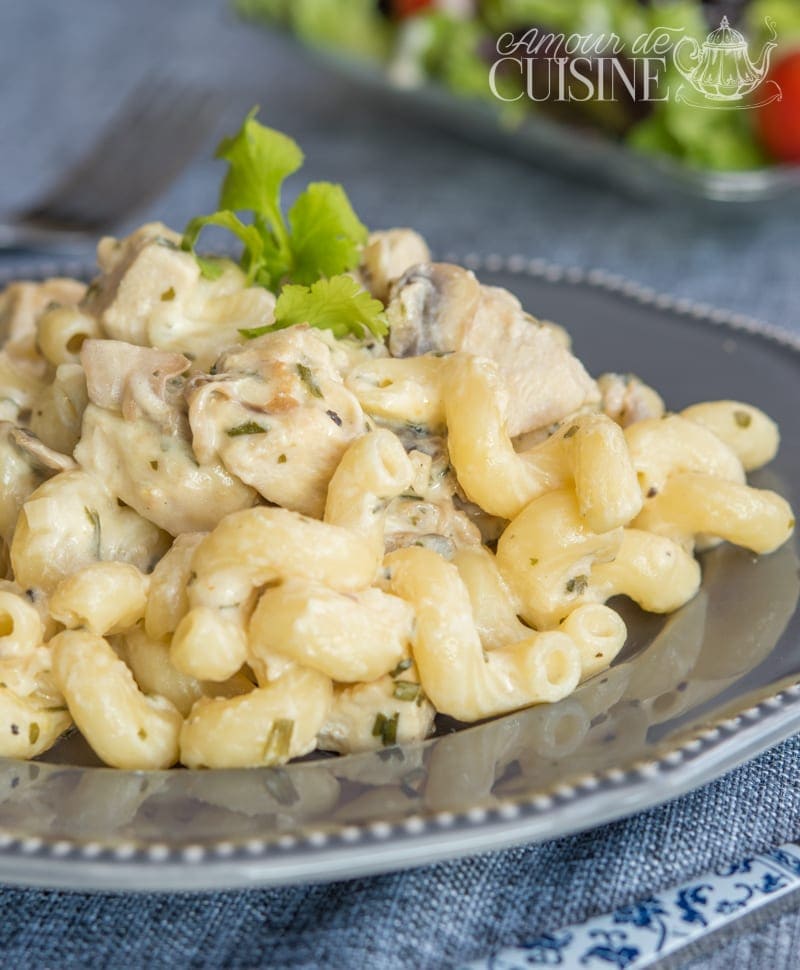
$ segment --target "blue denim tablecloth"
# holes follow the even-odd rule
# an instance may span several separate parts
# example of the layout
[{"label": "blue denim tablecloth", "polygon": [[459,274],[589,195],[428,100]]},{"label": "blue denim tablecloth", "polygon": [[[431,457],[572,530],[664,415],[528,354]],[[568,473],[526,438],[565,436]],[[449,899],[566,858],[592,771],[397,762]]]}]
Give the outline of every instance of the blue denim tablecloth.
[{"label": "blue denim tablecloth", "polygon": [[[3,0],[0,8],[0,211],[25,203],[85,147],[134,84],[151,71],[174,74],[230,90],[230,109],[221,129],[232,128],[251,104],[261,103],[263,120],[294,135],[307,152],[306,176],[343,181],[363,219],[372,226],[414,224],[438,250],[520,253],[583,266],[599,266],[671,293],[734,308],[786,327],[800,328],[800,205],[774,206],[772,213],[725,219],[688,204],[638,204],[605,190],[579,185],[463,143],[422,122],[375,105],[356,88],[327,74],[278,42],[238,24],[218,0],[142,0],[125,4],[96,0]],[[330,885],[185,897],[85,895],[0,889],[0,966],[12,968],[131,967],[444,967],[627,902],[769,845],[800,837],[800,740],[791,740],[711,786],[654,811],[576,837],[399,874]],[[788,969],[800,966],[800,919],[793,911],[724,946],[692,967]],[[189,216],[212,209],[220,170],[208,152],[150,212],[180,228]]]}]

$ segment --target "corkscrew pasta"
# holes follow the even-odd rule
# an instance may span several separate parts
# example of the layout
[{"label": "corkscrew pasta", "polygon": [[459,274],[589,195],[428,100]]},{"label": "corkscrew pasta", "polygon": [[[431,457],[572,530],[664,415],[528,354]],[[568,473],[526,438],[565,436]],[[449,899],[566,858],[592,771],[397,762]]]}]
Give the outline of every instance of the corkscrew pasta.
[{"label": "corkscrew pasta", "polygon": [[13,284],[0,297],[0,553],[0,755],[34,759],[76,728],[104,763],[126,769],[255,767],[281,764],[319,749],[344,754],[421,741],[433,732],[437,713],[466,723],[564,699],[613,662],[626,643],[626,624],[608,600],[624,595],[647,611],[670,614],[697,596],[703,578],[697,551],[724,540],[765,555],[786,542],[794,527],[793,511],[780,495],[747,484],[746,474],[773,459],[780,441],[775,422],[749,403],[711,400],[671,414],[658,394],[634,377],[590,377],[559,327],[537,321],[506,291],[486,286],[462,267],[432,263],[424,241],[409,229],[372,233],[353,278],[385,306],[389,338],[337,336],[307,320],[274,330],[276,299],[227,259],[209,277],[170,229],[150,223],[123,240],[99,243],[100,276],[88,288],[73,280]]}]

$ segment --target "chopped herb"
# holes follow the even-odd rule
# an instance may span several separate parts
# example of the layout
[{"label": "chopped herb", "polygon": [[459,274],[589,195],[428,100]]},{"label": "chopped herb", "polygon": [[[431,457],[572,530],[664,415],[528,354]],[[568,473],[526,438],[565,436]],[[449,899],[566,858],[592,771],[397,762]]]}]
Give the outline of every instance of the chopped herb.
[{"label": "chopped herb", "polygon": [[175,288],[171,286],[161,294],[160,299],[161,301],[166,302],[173,301],[175,298]]},{"label": "chopped herb", "polygon": [[175,242],[165,237],[161,236],[157,236],[153,238],[153,242],[160,247],[172,250],[177,250],[178,248]]},{"label": "chopped herb", "polygon": [[335,411],[331,410],[327,410],[326,413],[337,426],[341,427],[343,423],[341,418]]},{"label": "chopped herb", "polygon": [[149,464],[152,470],[157,471],[159,468],[159,461],[157,460],[150,460]]},{"label": "chopped herb", "polygon": [[25,590],[25,596],[32,602],[36,602],[36,591],[32,588],[30,588]]},{"label": "chopped herb", "polygon": [[380,381],[377,385],[378,388],[383,389],[392,386],[394,382],[388,378]]},{"label": "chopped herb", "polygon": [[372,731],[372,736],[381,738],[383,747],[387,747],[396,744],[397,730],[399,719],[399,712],[396,712],[390,716],[387,716],[382,713],[377,714]]},{"label": "chopped herb", "polygon": [[29,726],[28,736],[29,742],[32,746],[34,744],[38,741],[40,734],[40,730],[39,726],[37,722],[31,722]]},{"label": "chopped herb", "polygon": [[566,440],[572,437],[577,433],[579,429],[578,425],[572,425],[565,433],[563,436],[563,439]]},{"label": "chopped herb", "polygon": [[399,662],[396,666],[390,673],[391,678],[395,678],[412,666],[412,658],[405,658]]},{"label": "chopped herb", "polygon": [[750,413],[742,410],[735,410],[733,413],[734,419],[737,425],[742,428],[748,428],[752,422],[752,417]]},{"label": "chopped herb", "polygon": [[263,761],[265,765],[274,765],[284,763],[289,757],[291,739],[294,727],[294,720],[281,718],[274,721],[267,738],[264,750]]},{"label": "chopped herb", "polygon": [[140,728],[137,732],[137,736],[142,740],[146,740],[147,738],[147,733],[145,729],[144,728]]},{"label": "chopped herb", "polygon": [[226,431],[226,434],[231,437],[255,434],[266,433],[268,429],[251,420],[240,425],[231,428]]},{"label": "chopped herb", "polygon": [[63,706],[58,706],[43,708],[47,711],[53,713],[65,713],[68,711],[68,707],[61,705]]},{"label": "chopped herb", "polygon": [[101,524],[98,512],[85,506],[84,511],[89,522],[93,528],[94,555],[97,560],[101,560],[101,545],[102,537]]},{"label": "chopped herb", "polygon": [[278,464],[282,464],[287,462],[287,458],[286,454],[281,453],[278,457],[277,462]]},{"label": "chopped herb", "polygon": [[300,800],[300,796],[291,779],[286,771],[275,767],[272,771],[265,773],[264,782],[265,787],[272,797],[281,805],[288,806],[295,804]]},{"label": "chopped herb", "polygon": [[420,684],[413,682],[400,680],[395,682],[393,693],[393,697],[402,701],[412,701],[416,700],[420,692]]},{"label": "chopped herb", "polygon": [[311,369],[302,363],[297,363],[296,368],[297,372],[301,380],[305,385],[312,396],[319,398],[323,397],[321,390],[313,375]]},{"label": "chopped herb", "polygon": [[535,557],[530,557],[529,562],[531,567],[535,567],[539,562],[539,559]]},{"label": "chopped herb", "polygon": [[20,731],[19,727],[17,724],[13,723],[10,726],[11,733],[15,736],[19,735]]},{"label": "chopped herb", "polygon": [[651,486],[648,490],[646,494],[646,498],[652,498],[658,496],[658,490],[656,486]]},{"label": "chopped herb", "polygon": [[578,575],[569,580],[566,585],[566,593],[573,593],[577,596],[582,595],[587,590],[589,583],[589,577],[585,575]]}]

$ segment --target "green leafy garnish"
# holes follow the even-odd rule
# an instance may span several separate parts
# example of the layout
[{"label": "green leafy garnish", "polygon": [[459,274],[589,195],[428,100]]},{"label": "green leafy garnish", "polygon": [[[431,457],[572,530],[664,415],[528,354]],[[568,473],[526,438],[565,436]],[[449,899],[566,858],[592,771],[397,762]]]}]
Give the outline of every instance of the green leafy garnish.
[{"label": "green leafy garnish", "polygon": [[[243,245],[240,264],[249,282],[264,286],[278,293],[284,283],[310,284],[321,278],[347,272],[357,266],[368,233],[353,210],[341,185],[324,182],[312,183],[299,196],[285,218],[281,206],[281,192],[284,181],[301,167],[304,157],[300,148],[290,137],[260,124],[253,109],[237,134],[221,141],[216,156],[228,162],[228,170],[222,186],[218,212],[190,220],[183,235],[182,248],[193,252],[201,231],[207,226],[216,226],[231,232]],[[206,259],[199,263],[204,276],[219,275],[222,267]],[[237,213],[250,213],[251,221],[246,223]]]},{"label": "green leafy garnish", "polygon": [[344,275],[319,280],[310,287],[298,286],[285,286],[277,302],[275,312],[275,329],[284,328],[302,322],[307,322],[318,328],[331,330],[339,339],[351,333],[361,336],[371,333],[377,336],[384,336],[388,331],[382,304],[365,291],[351,277]]},{"label": "green leafy garnish", "polygon": [[293,260],[291,275],[294,282],[309,285],[322,276],[334,276],[358,265],[362,248],[367,236],[366,230],[356,215],[341,185],[324,182],[311,183],[293,205],[288,214]]},{"label": "green leafy garnish", "polygon": [[276,303],[274,323],[255,328],[242,328],[238,332],[248,340],[301,323],[307,323],[317,328],[330,330],[338,339],[351,334],[362,337],[370,333],[376,336],[383,336],[388,332],[383,305],[364,290],[350,276],[341,275],[326,279],[321,279],[309,287],[294,285],[285,285]]},{"label": "green leafy garnish", "polygon": [[737,425],[742,428],[746,428],[750,426],[752,422],[752,418],[749,412],[741,410],[734,410],[734,420]]}]

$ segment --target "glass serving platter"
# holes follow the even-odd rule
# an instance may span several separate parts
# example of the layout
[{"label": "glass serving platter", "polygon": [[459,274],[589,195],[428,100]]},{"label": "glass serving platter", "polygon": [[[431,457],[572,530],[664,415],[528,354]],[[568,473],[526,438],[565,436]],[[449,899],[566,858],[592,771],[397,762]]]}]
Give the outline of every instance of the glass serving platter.
[{"label": "glass serving platter", "polygon": [[[88,890],[200,890],[334,879],[381,872],[568,834],[659,804],[704,784],[800,729],[800,582],[796,544],[763,558],[724,545],[703,556],[704,578],[701,593],[678,613],[663,619],[623,604],[630,639],[614,666],[556,705],[536,707],[467,728],[442,719],[437,736],[420,744],[361,755],[311,758],[279,769],[142,772],[118,771],[101,767],[75,734],[34,764],[0,758],[0,882]],[[600,273],[566,270],[522,258],[465,258],[484,282],[511,288],[533,314],[565,324],[590,371],[634,371],[661,390],[674,410],[698,400],[735,397],[760,406],[780,422],[784,441],[776,462],[752,478],[800,505],[800,340],[746,318],[667,297]],[[0,286],[12,277],[78,273],[80,266],[39,264],[0,272]]]},{"label": "glass serving platter", "polygon": [[777,165],[746,171],[715,171],[692,167],[670,157],[640,153],[599,131],[555,121],[540,114],[530,113],[521,123],[511,126],[503,121],[500,112],[487,102],[460,97],[432,81],[409,87],[397,85],[380,66],[323,49],[307,47],[287,34],[281,34],[285,42],[294,46],[299,55],[314,56],[334,71],[347,77],[375,97],[388,102],[411,117],[425,119],[470,141],[485,145],[555,171],[610,185],[632,196],[649,200],[677,197],[695,201],[702,200],[717,208],[743,207],[748,211],[788,197],[800,197],[800,166]]}]

